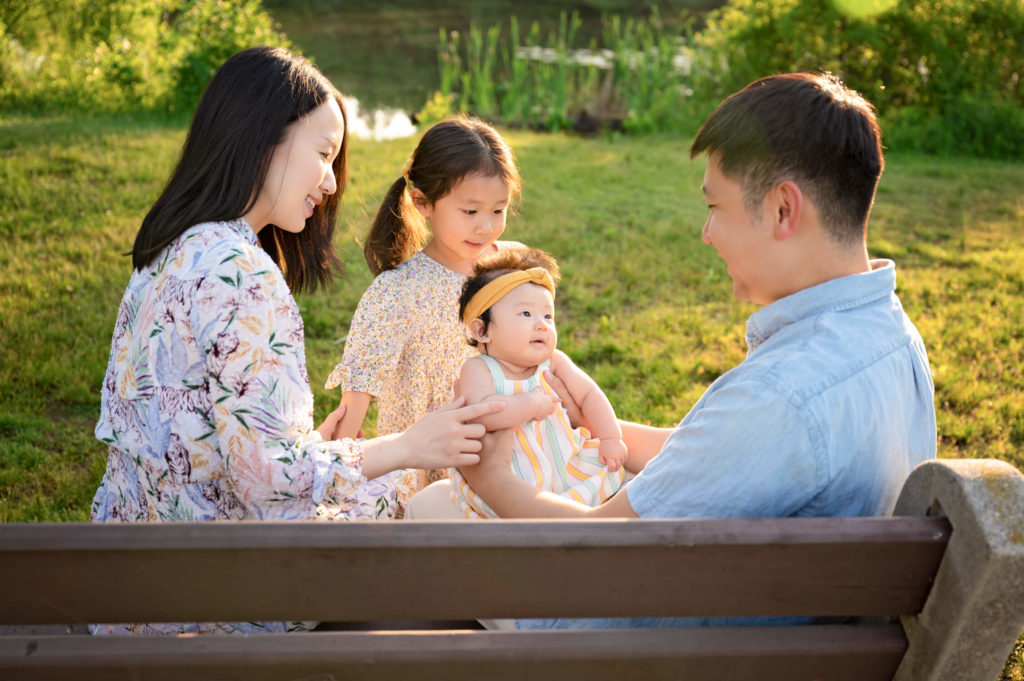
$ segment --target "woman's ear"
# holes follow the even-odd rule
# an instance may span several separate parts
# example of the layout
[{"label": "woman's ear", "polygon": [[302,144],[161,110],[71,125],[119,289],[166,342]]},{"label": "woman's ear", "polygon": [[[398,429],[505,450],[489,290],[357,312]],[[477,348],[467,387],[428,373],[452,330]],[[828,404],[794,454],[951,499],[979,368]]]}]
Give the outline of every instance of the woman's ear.
[{"label": "woman's ear", "polygon": [[414,207],[426,219],[430,219],[433,210],[433,206],[421,189],[413,187],[410,192],[410,197]]},{"label": "woman's ear", "polygon": [[468,325],[469,332],[478,343],[489,343],[489,335],[484,332],[485,328],[483,320],[478,317],[471,320]]}]

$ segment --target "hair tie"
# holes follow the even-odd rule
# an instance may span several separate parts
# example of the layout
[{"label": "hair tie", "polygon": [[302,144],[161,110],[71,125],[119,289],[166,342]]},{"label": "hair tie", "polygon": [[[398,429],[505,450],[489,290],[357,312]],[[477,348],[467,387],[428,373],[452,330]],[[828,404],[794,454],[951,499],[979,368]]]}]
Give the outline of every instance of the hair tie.
[{"label": "hair tie", "polygon": [[511,291],[524,283],[534,283],[543,286],[549,290],[554,297],[555,293],[555,286],[550,274],[546,269],[539,267],[534,267],[529,269],[516,271],[505,274],[488,283],[475,294],[466,306],[463,315],[463,321],[467,322],[480,316]]},{"label": "hair tie", "polygon": [[405,181],[407,190],[411,190],[414,186],[411,180],[410,175],[411,168],[413,161],[413,155],[410,155],[404,165],[402,169],[401,174]]}]

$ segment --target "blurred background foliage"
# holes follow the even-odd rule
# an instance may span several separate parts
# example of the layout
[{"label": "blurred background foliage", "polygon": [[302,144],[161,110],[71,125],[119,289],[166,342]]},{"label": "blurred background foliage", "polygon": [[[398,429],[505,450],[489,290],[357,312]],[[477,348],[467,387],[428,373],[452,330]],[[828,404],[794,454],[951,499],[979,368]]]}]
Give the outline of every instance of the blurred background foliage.
[{"label": "blurred background foliage", "polygon": [[258,0],[6,0],[0,4],[0,108],[22,112],[130,112],[135,111],[192,112],[205,86],[222,62],[239,50],[253,45],[270,44],[291,47]]},{"label": "blurred background foliage", "polygon": [[[468,111],[502,124],[552,130],[583,126],[621,128],[631,133],[671,131],[692,134],[711,108],[723,97],[761,76],[791,70],[827,70],[836,73],[878,107],[890,149],[1014,159],[1024,156],[1024,3],[1016,0],[746,0],[644,3],[625,12],[621,2],[606,13],[600,3],[578,3],[581,13],[565,11],[555,25],[528,20],[538,6],[497,0],[488,13],[479,9],[484,3],[407,7],[394,0],[392,32],[403,34],[402,16],[421,24],[427,17],[449,22],[448,27],[418,26],[436,37],[437,90],[415,106],[428,121],[457,110]],[[360,12],[360,4],[306,0],[269,0],[270,10],[257,0],[7,0],[0,5],[0,110],[22,112],[191,112],[208,79],[224,59],[238,50],[258,43],[293,47],[270,12],[288,17],[306,33],[344,13]],[[316,47],[323,63],[343,53],[350,71],[369,70],[374,62],[390,63],[371,42],[361,46],[366,61],[356,62],[343,41],[334,38]],[[389,75],[373,73],[373,79],[423,79],[401,71]]]},{"label": "blurred background foliage", "polygon": [[927,152],[947,152],[1012,159],[1024,157],[1024,2],[1017,0],[901,0],[873,16],[858,17],[848,12],[850,5],[872,5],[871,0],[832,2],[828,0],[733,0],[709,16],[706,28],[696,36],[695,53],[704,59],[700,83],[703,94],[716,101],[755,78],[777,71],[819,69],[833,71],[876,105],[886,126],[888,147]]}]

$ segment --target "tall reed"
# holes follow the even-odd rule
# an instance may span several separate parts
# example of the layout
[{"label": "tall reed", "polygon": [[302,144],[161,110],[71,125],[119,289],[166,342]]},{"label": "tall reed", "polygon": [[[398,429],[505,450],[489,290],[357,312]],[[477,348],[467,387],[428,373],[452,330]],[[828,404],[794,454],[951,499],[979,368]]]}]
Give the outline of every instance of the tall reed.
[{"label": "tall reed", "polygon": [[523,37],[517,17],[511,17],[506,38],[499,24],[484,30],[473,23],[464,50],[458,33],[441,30],[439,52],[441,92],[456,108],[509,124],[553,131],[564,129],[587,118],[619,124],[637,132],[684,128],[690,121],[680,100],[693,91],[685,82],[689,73],[679,65],[689,63],[684,37],[667,29],[655,7],[648,18],[622,20],[618,15],[602,17],[602,42],[593,37],[585,49],[576,45],[583,23],[578,12],[560,14],[558,28],[542,38],[540,26],[535,21]]}]

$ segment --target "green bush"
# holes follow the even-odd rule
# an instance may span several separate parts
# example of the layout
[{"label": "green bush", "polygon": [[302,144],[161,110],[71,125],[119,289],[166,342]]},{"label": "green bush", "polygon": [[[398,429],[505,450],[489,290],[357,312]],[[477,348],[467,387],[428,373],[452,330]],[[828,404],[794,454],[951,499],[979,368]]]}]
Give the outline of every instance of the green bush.
[{"label": "green bush", "polygon": [[224,60],[241,49],[263,43],[290,47],[286,37],[278,31],[258,0],[30,0],[8,0],[0,10],[0,108],[7,110],[112,112],[137,110],[160,111],[191,111],[209,79]]},{"label": "green bush", "polygon": [[605,59],[600,67],[582,58],[574,41],[579,17],[563,18],[558,32],[550,34],[543,45],[536,23],[520,44],[518,25],[513,16],[505,43],[498,25],[484,31],[473,25],[464,48],[457,34],[441,34],[440,62],[442,90],[457,108],[504,121],[557,131],[570,125],[583,111],[601,120],[618,120],[628,132],[678,131],[692,134],[716,103],[755,79],[775,73],[804,70],[833,72],[877,105],[889,148],[1019,159],[1024,142],[1024,61],[1024,3],[1017,0],[733,0],[702,17],[702,30],[693,32],[694,18],[684,14],[679,21],[663,22],[656,9],[646,18],[606,17],[602,43],[591,42],[587,54]]},{"label": "green bush", "polygon": [[1019,158],[1024,131],[1024,122],[1018,110],[1024,105],[1022,54],[1024,47],[1024,4],[1017,0],[901,0],[877,15],[860,17],[841,11],[842,3],[825,0],[736,0],[708,15],[706,28],[696,36],[694,48],[698,59],[694,88],[714,102],[757,78],[777,72],[800,70],[827,70],[836,73],[875,104],[889,131],[888,146],[935,152],[952,152],[1004,158]]},{"label": "green bush", "polygon": [[891,149],[915,151],[936,155],[951,154],[993,158],[1018,159],[1024,158],[1024,109],[1011,102],[986,99],[965,95],[935,110],[916,105],[897,108],[883,120],[885,145]]}]

